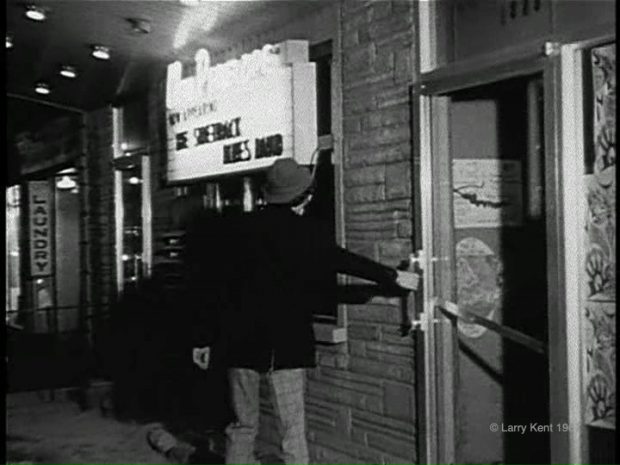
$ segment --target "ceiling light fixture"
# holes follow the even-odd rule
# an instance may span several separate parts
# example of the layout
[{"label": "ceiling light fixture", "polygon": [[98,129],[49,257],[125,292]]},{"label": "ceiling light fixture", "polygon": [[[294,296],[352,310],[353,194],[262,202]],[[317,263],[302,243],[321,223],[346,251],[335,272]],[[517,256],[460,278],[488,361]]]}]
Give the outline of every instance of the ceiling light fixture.
[{"label": "ceiling light fixture", "polygon": [[75,67],[73,66],[67,65],[63,65],[60,70],[59,74],[64,77],[72,79],[77,77],[77,72]]},{"label": "ceiling light fixture", "polygon": [[11,35],[7,34],[6,37],[6,48],[9,49],[13,47],[13,38]]},{"label": "ceiling light fixture", "polygon": [[25,16],[30,19],[34,21],[44,21],[47,17],[46,11],[42,8],[35,5],[27,5],[26,8]]},{"label": "ceiling light fixture", "polygon": [[48,84],[44,82],[38,82],[35,87],[35,92],[43,95],[47,95],[51,93],[50,88]]},{"label": "ceiling light fixture", "polygon": [[92,48],[92,53],[91,53],[93,57],[102,60],[109,60],[110,58],[110,49],[107,47],[99,45],[94,45]]},{"label": "ceiling light fixture", "polygon": [[62,177],[56,184],[57,189],[62,190],[70,190],[74,189],[77,185],[76,181],[70,176],[68,175],[63,175]]}]

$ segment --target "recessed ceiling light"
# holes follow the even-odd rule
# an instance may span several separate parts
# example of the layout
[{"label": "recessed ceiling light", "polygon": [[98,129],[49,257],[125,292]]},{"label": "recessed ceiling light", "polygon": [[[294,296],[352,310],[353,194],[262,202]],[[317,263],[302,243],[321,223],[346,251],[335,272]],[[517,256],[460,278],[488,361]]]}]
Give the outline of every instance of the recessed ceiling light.
[{"label": "recessed ceiling light", "polygon": [[50,88],[48,84],[44,82],[38,82],[35,87],[35,92],[44,95],[48,95],[50,92]]},{"label": "recessed ceiling light", "polygon": [[25,16],[30,19],[34,21],[43,21],[47,18],[46,12],[44,9],[35,5],[27,5],[26,8]]},{"label": "recessed ceiling light", "polygon": [[63,65],[60,70],[59,74],[64,77],[69,78],[76,78],[77,76],[77,72],[75,67],[73,66],[67,65]]},{"label": "recessed ceiling light", "polygon": [[9,49],[13,47],[13,37],[9,34],[7,34],[6,37],[6,48]]},{"label": "recessed ceiling light", "polygon": [[109,60],[110,58],[110,49],[107,47],[99,45],[94,45],[93,48],[92,53],[91,53],[93,57],[102,60]]}]

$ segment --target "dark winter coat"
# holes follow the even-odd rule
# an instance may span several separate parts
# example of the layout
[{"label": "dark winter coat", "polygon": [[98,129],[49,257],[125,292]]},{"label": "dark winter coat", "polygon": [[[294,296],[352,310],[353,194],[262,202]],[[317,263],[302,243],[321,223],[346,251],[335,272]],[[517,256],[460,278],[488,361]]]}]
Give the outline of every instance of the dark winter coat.
[{"label": "dark winter coat", "polygon": [[271,206],[260,211],[222,220],[207,221],[190,235],[189,260],[201,265],[191,267],[196,310],[202,315],[197,322],[197,345],[206,343],[213,348],[213,362],[229,367],[250,368],[262,371],[273,369],[309,367],[315,366],[315,341],[313,329],[313,311],[333,305],[336,289],[336,272],[344,273],[392,286],[396,277],[396,271],[337,246],[330,230],[315,220],[294,214],[288,207]]}]

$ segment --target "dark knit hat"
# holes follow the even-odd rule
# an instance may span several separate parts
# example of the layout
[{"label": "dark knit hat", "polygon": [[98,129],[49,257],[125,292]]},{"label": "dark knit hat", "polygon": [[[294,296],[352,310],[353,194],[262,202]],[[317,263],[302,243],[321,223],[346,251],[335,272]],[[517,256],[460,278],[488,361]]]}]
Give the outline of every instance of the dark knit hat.
[{"label": "dark knit hat", "polygon": [[266,173],[266,183],[264,189],[264,197],[267,202],[273,204],[285,204],[290,203],[306,191],[312,184],[312,177],[308,169],[299,165],[293,158],[283,158],[276,160]]}]

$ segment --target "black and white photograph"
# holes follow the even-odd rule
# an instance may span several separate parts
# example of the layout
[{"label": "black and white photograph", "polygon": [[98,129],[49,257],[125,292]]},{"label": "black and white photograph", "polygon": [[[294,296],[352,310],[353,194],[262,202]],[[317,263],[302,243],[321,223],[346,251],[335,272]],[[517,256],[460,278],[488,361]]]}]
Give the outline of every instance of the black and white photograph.
[{"label": "black and white photograph", "polygon": [[616,0],[6,0],[5,312],[6,464],[616,464]]}]

